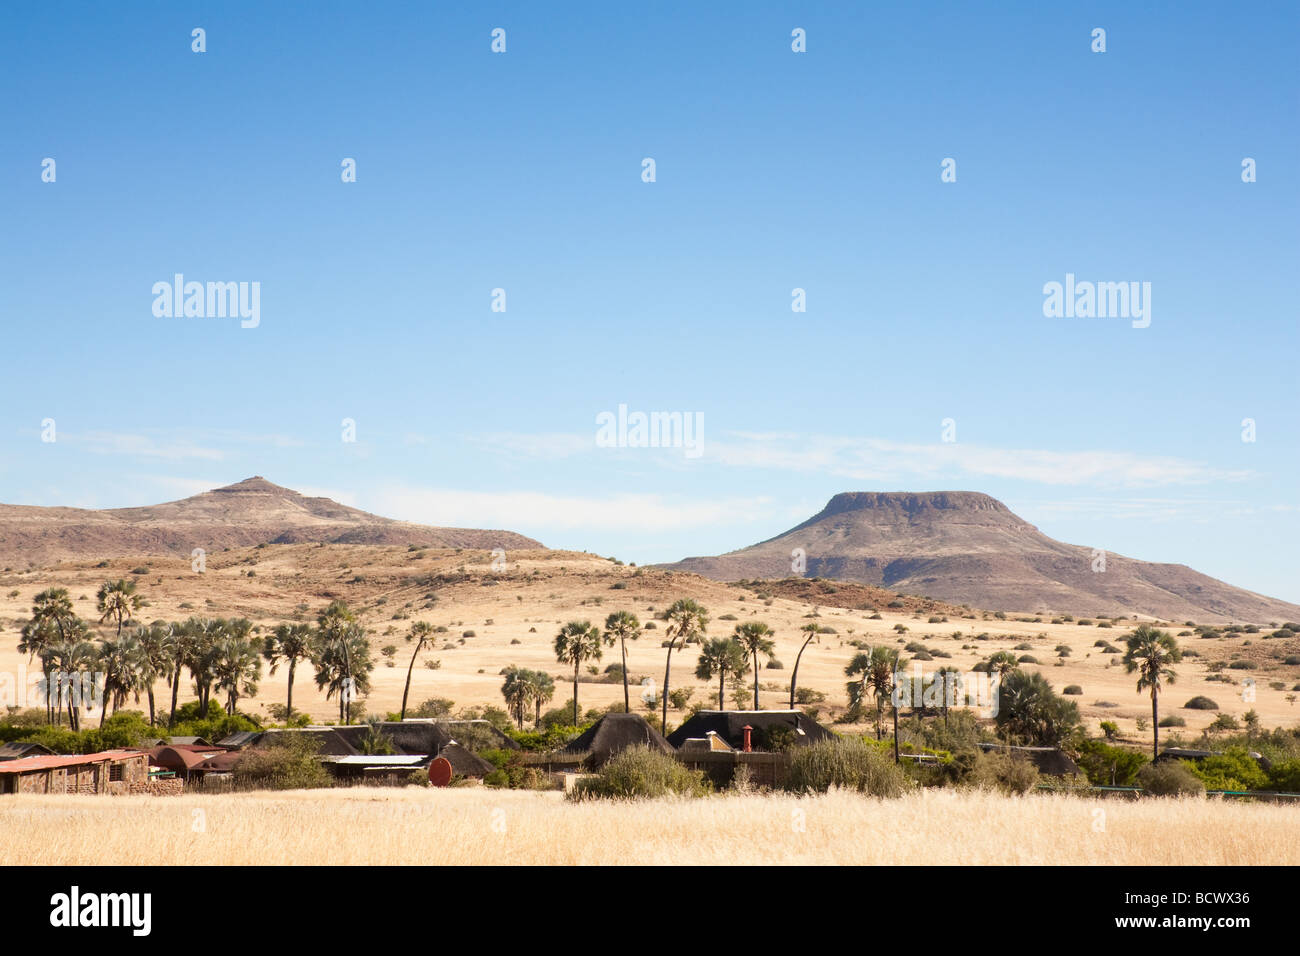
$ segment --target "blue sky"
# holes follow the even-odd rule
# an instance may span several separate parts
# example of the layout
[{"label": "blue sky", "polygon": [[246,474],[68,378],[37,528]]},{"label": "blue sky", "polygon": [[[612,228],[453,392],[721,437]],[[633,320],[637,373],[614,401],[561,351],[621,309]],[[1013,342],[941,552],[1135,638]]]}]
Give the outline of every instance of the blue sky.
[{"label": "blue sky", "polygon": [[[168,500],[255,474],[395,518],[522,531],[547,543],[646,562],[731,550],[786,530],[840,491],[970,489],[994,495],[1053,537],[1146,559],[1180,562],[1250,589],[1298,601],[1297,239],[1297,7],[1266,3],[1236,15],[1220,4],[909,4],[870,10],[847,4],[650,5],[619,11],[608,5],[254,4],[46,4],[9,16],[2,35],[0,305],[10,360],[0,381],[0,501],[110,508]],[[1042,287],[1069,272],[1082,280],[1151,282],[1151,326],[1137,330],[1124,318],[1044,318]],[[154,317],[152,286],[178,273],[190,280],[260,282],[261,320]],[[702,415],[703,452],[596,446],[596,415],[618,407]],[[1242,158],[1257,161],[1258,182],[1241,182]],[[807,30],[807,53],[790,51],[793,28]],[[357,160],[357,182],[340,182],[343,158]],[[957,182],[940,182],[940,162],[956,159]],[[191,52],[192,28],[206,29],[207,52]],[[807,312],[791,312],[793,288],[806,289]],[[492,289],[506,289],[507,311],[490,311]],[[507,53],[490,51],[495,27],[506,29]],[[1106,29],[1106,53],[1091,52],[1093,28]],[[356,442],[341,441],[342,419],[356,420]],[[656,182],[641,181],[643,158],[656,160]],[[41,442],[43,419],[55,419],[57,441]],[[40,180],[45,157],[56,160],[56,182]],[[956,421],[956,442],[941,442],[943,419]],[[1244,418],[1256,421],[1257,441],[1242,442]]]}]

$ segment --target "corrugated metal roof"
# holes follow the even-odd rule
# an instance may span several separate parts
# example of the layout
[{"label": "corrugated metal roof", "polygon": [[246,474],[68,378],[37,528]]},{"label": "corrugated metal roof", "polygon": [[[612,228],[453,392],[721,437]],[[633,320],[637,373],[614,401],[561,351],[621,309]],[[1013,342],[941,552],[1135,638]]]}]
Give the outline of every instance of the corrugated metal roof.
[{"label": "corrugated metal roof", "polygon": [[143,752],[130,750],[114,750],[82,755],[63,755],[31,757],[0,763],[0,774],[21,773],[86,765],[135,757],[147,757]]},{"label": "corrugated metal roof", "polygon": [[427,763],[429,759],[428,755],[339,755],[322,757],[322,762],[339,765],[350,766],[417,766],[423,763]]}]

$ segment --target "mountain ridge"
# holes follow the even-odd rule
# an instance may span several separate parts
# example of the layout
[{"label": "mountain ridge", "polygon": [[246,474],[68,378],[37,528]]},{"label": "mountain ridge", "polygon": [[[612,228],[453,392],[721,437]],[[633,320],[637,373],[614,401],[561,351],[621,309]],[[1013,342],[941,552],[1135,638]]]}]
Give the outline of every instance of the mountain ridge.
[{"label": "mountain ridge", "polygon": [[719,555],[690,557],[660,567],[697,573],[719,580],[798,577],[795,550],[804,550],[805,576],[852,581],[977,607],[1094,617],[1137,614],[1161,619],[1274,621],[1300,620],[1300,606],[1223,583],[1183,565],[1148,562],[1052,539],[992,496],[970,491],[844,492],[833,496],[821,511],[790,529],[753,545]]},{"label": "mountain ridge", "polygon": [[512,531],[434,527],[386,518],[321,497],[306,496],[256,475],[245,480],[180,499],[155,505],[110,509],[85,509],[0,504],[0,560],[11,564],[20,561],[41,565],[76,557],[113,557],[125,555],[189,555],[196,546],[210,552],[265,543],[316,542],[456,548],[532,550],[545,547],[538,541]]}]

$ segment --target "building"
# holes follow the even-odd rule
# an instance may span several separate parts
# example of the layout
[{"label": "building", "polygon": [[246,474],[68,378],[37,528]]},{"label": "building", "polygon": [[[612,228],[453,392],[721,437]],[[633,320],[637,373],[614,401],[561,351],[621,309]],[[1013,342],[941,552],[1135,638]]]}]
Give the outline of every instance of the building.
[{"label": "building", "polygon": [[54,752],[39,743],[31,742],[10,742],[0,746],[0,761],[8,761],[33,756],[55,756]]},{"label": "building", "polygon": [[635,713],[608,713],[562,749],[565,753],[586,755],[585,764],[590,768],[600,767],[616,754],[631,747],[645,747],[665,753],[673,753],[674,747],[640,715]]},{"label": "building", "polygon": [[1010,746],[993,743],[982,743],[978,746],[985,752],[994,752],[1010,754],[1013,758],[1026,759],[1033,763],[1040,773],[1050,776],[1077,776],[1082,773],[1075,761],[1057,747]]},{"label": "building", "polygon": [[[823,740],[834,739],[835,735],[799,710],[725,711],[701,710],[687,720],[667,737],[667,742],[679,750],[687,740],[707,738],[711,731],[732,749],[739,751],[749,750],[758,751],[783,750],[790,746],[802,746]],[[746,730],[749,726],[749,747],[746,746]]]},{"label": "building", "polygon": [[149,755],[140,751],[114,750],[85,755],[41,755],[0,762],[0,794],[33,793],[58,794],[120,794],[149,792]]}]

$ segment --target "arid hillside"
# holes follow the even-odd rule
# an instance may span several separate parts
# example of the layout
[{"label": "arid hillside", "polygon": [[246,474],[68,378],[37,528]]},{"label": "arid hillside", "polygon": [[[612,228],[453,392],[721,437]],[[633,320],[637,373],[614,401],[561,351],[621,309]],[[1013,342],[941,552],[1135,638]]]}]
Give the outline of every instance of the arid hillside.
[{"label": "arid hillside", "polygon": [[[766,708],[787,706],[792,668],[810,622],[824,631],[803,653],[798,684],[814,693],[807,707],[829,723],[847,709],[844,667],[863,645],[886,643],[929,670],[951,665],[965,671],[997,651],[1012,651],[1060,691],[1069,686],[1094,734],[1101,720],[1113,720],[1133,743],[1150,742],[1135,722],[1150,715],[1150,701],[1120,663],[1124,636],[1136,622],[1019,616],[910,597],[858,584],[801,580],[729,584],[686,573],[628,566],[592,554],[546,550],[507,551],[505,567],[494,570],[489,551],[315,543],[258,545],[210,554],[205,573],[195,574],[187,557],[138,556],[79,561],[34,571],[11,569],[0,576],[0,673],[19,674],[28,662],[15,648],[35,594],[48,587],[68,587],[77,614],[94,622],[96,590],[103,581],[129,577],[149,603],[137,616],[144,622],[201,616],[248,617],[263,633],[283,621],[309,621],[333,599],[347,601],[367,628],[376,665],[366,711],[381,714],[399,708],[411,647],[404,639],[413,623],[425,620],[439,629],[436,642],[414,665],[411,702],[448,698],[458,707],[503,705],[501,670],[511,664],[549,672],[556,681],[555,707],[571,695],[572,669],[556,662],[552,643],[562,624],[575,619],[601,624],[612,611],[635,613],[645,628],[628,646],[628,667],[635,686],[647,677],[662,688],[665,661],[663,612],[676,598],[693,597],[709,610],[708,636],[729,635],[739,622],[759,618],[775,629],[775,666],[762,661],[760,703]],[[1291,726],[1300,715],[1293,702],[1300,679],[1300,637],[1270,637],[1270,629],[1199,637],[1179,619],[1168,627],[1193,654],[1177,667],[1179,681],[1162,695],[1162,714],[1179,715],[1193,735],[1223,712],[1239,718],[1253,708],[1266,727]],[[583,710],[622,702],[622,684],[605,680],[604,669],[619,660],[617,647],[606,647],[594,675],[584,668],[578,696]],[[700,648],[693,644],[672,657],[671,688],[690,688],[690,702],[717,706],[717,683],[695,677]],[[297,678],[293,703],[319,720],[337,719],[337,704],[315,688],[309,665]],[[287,698],[284,668],[274,675],[264,672],[256,698],[240,700],[240,709],[263,715]],[[1213,699],[1215,710],[1186,710],[1182,705],[1197,694]],[[681,723],[684,709],[669,709],[669,723]],[[193,698],[186,680],[181,700]],[[725,707],[736,706],[729,689]]]},{"label": "arid hillside", "polygon": [[1086,547],[1063,543],[1046,536],[995,499],[975,492],[935,492],[927,493],[845,493],[834,496],[820,513],[777,537],[718,557],[691,557],[665,567],[725,580],[789,577],[802,554],[805,576],[858,582],[960,604],[1037,614],[1132,615],[1203,622],[1256,622],[1300,619],[1300,607],[1226,584],[1181,565],[1146,562],[1104,551],[1104,541]]},{"label": "arid hillside", "polygon": [[538,541],[507,531],[429,527],[385,518],[339,504],[329,498],[309,497],[256,476],[240,482],[177,501],[152,506],[106,510],[0,505],[0,564],[27,567],[51,564],[59,560],[130,555],[190,555],[195,547],[210,553],[264,543],[328,542],[378,545],[395,544],[447,548],[541,548]]}]

